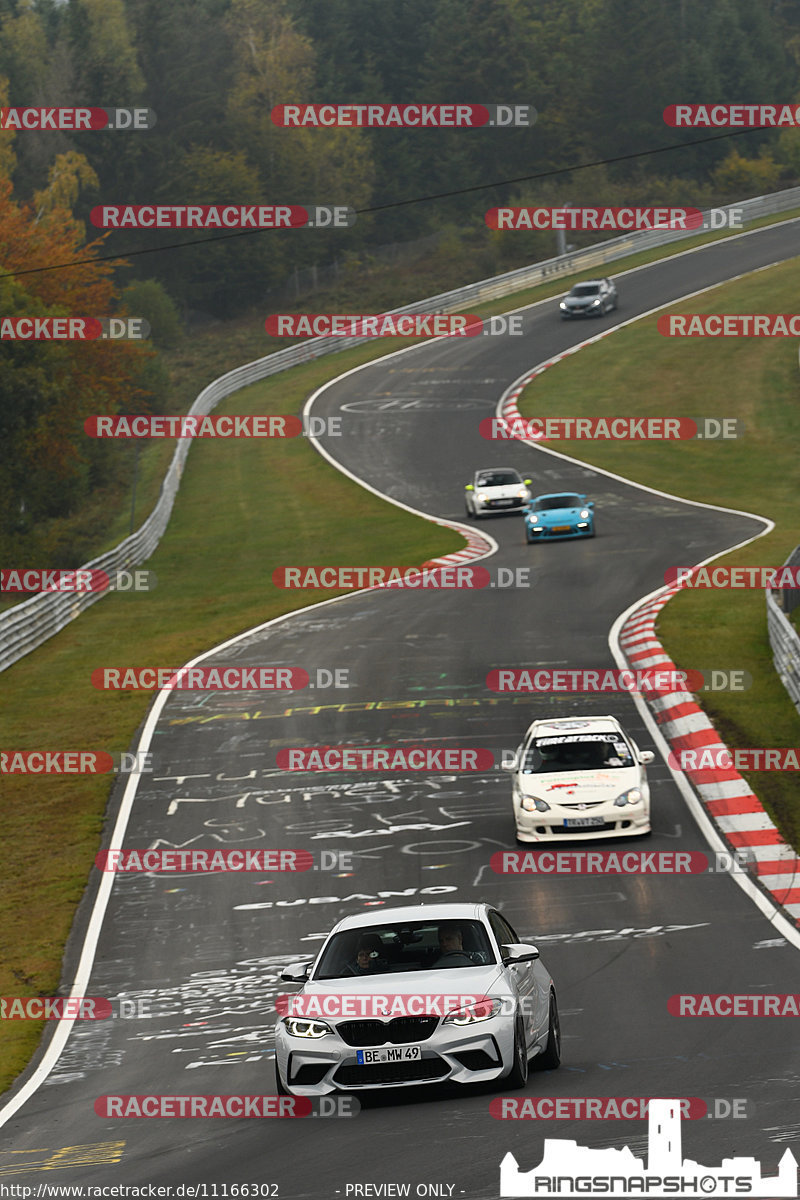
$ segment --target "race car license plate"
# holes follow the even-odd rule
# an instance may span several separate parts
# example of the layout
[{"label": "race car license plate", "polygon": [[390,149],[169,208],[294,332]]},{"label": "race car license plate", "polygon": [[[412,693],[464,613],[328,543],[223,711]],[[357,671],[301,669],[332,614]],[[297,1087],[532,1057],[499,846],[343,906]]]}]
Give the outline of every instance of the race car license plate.
[{"label": "race car license plate", "polygon": [[559,526],[554,526],[552,530],[555,533],[568,533],[571,531],[571,527],[568,525],[563,525]]},{"label": "race car license plate", "polygon": [[401,1046],[357,1051],[357,1061],[359,1065],[367,1065],[376,1063],[399,1062],[417,1060],[421,1059],[421,1046]]},{"label": "race car license plate", "polygon": [[592,817],[565,819],[563,823],[565,827],[573,828],[592,827],[597,827],[605,824],[604,818],[600,816],[594,816]]},{"label": "race car license plate", "polygon": [[494,504],[499,507],[505,507],[510,506],[514,503],[513,499],[501,499],[494,501]]}]

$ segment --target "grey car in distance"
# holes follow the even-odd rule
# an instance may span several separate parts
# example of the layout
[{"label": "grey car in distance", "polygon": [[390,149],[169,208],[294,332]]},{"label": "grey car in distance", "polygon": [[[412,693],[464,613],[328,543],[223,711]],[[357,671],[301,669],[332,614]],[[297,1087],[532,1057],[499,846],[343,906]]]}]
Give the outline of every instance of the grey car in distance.
[{"label": "grey car in distance", "polygon": [[618,307],[617,288],[611,279],[604,278],[576,283],[568,294],[560,303],[559,308],[562,319],[567,319],[588,316],[601,316]]}]

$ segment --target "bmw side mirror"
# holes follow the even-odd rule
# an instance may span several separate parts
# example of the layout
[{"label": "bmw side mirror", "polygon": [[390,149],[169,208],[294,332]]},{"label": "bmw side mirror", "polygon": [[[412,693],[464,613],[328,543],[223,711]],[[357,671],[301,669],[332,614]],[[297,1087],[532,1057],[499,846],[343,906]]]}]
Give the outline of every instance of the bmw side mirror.
[{"label": "bmw side mirror", "polygon": [[531,944],[521,943],[514,943],[501,946],[501,955],[503,964],[506,965],[517,963],[534,961],[540,958],[540,954],[537,948]]},{"label": "bmw side mirror", "polygon": [[307,962],[289,964],[281,973],[280,978],[282,981],[299,983],[307,981],[312,965],[311,961]]}]

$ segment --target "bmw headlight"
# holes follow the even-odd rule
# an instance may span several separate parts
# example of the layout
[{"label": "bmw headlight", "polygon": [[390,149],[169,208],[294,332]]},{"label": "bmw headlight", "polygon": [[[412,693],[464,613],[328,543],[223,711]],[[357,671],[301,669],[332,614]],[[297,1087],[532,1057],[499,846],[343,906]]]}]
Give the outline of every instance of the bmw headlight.
[{"label": "bmw headlight", "polygon": [[544,800],[539,798],[523,795],[520,802],[522,809],[529,812],[535,811],[543,812],[550,811],[550,805]]},{"label": "bmw headlight", "polygon": [[581,510],[580,515],[581,519],[587,519],[591,516],[589,510]]},{"label": "bmw headlight", "polygon": [[331,1028],[326,1022],[304,1018],[287,1016],[283,1018],[283,1023],[287,1031],[291,1036],[304,1038],[315,1039],[321,1038],[333,1032]]},{"label": "bmw headlight", "polygon": [[448,1023],[458,1026],[465,1026],[491,1019],[503,1010],[503,1000],[495,997],[488,997],[468,1006],[451,1012],[444,1018],[443,1023]]},{"label": "bmw headlight", "polygon": [[638,787],[634,787],[617,797],[614,802],[615,806],[623,807],[627,804],[638,804],[642,799],[642,792]]}]

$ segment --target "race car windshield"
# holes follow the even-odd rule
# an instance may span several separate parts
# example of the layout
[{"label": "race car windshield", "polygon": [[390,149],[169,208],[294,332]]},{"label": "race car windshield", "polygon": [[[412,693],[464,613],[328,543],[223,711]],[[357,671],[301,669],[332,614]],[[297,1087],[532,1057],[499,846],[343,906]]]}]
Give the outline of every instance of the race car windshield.
[{"label": "race car windshield", "polygon": [[526,749],[521,769],[522,773],[540,773],[609,770],[628,768],[634,765],[634,759],[630,748],[626,742],[612,733],[596,734],[577,734],[546,736],[537,739]]},{"label": "race car windshield", "polygon": [[600,290],[600,286],[596,284],[581,284],[573,286],[570,295],[579,297],[586,296],[590,296],[598,294]]},{"label": "race car windshield", "polygon": [[488,487],[518,485],[522,482],[518,472],[510,471],[498,471],[482,473],[477,478],[477,486],[482,487]]},{"label": "race car windshield", "polygon": [[578,495],[574,494],[563,494],[537,499],[534,504],[535,511],[544,511],[580,507],[580,499]]},{"label": "race car windshield", "polygon": [[446,920],[436,921],[428,920],[399,924],[375,925],[342,931],[334,936],[327,945],[313,974],[313,980],[345,979],[350,980],[367,976],[484,966],[497,961],[483,924],[473,920]]}]

